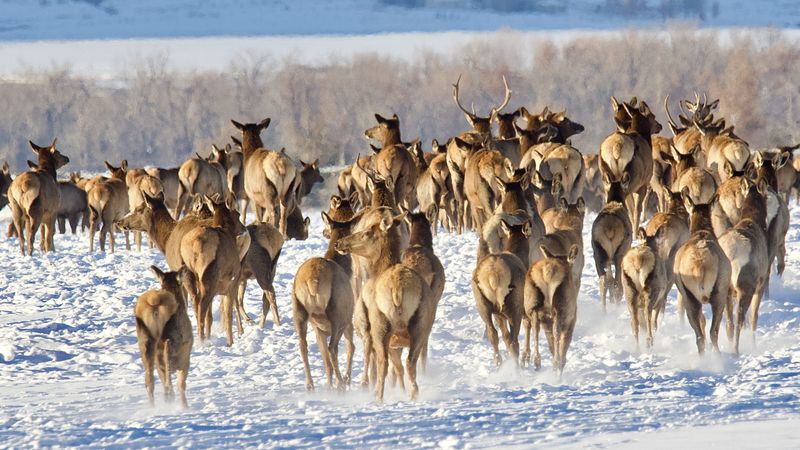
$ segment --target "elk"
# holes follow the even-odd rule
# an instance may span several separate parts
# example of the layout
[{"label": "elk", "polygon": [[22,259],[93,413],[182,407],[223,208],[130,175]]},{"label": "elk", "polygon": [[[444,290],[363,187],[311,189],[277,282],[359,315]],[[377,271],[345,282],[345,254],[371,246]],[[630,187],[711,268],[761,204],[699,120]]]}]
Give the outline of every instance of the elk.
[{"label": "elk", "polygon": [[526,327],[526,347],[529,347],[530,325],[534,327],[534,368],[541,369],[541,359],[539,349],[539,329],[543,326],[553,360],[554,369],[562,374],[566,363],[566,354],[571,341],[576,321],[578,288],[570,269],[579,251],[577,246],[573,245],[565,255],[552,252],[546,245],[541,245],[540,250],[544,257],[532,265],[525,276],[524,293],[524,313],[527,318]]},{"label": "elk", "polygon": [[227,155],[224,150],[220,150],[217,146],[212,144],[211,153],[208,160],[198,155],[185,161],[179,168],[178,202],[174,213],[174,217],[180,217],[188,208],[188,198],[198,195],[214,196],[215,194],[227,199],[228,191],[226,162]]},{"label": "elk", "polygon": [[66,223],[69,223],[72,234],[76,234],[78,225],[82,220],[84,228],[88,219],[88,212],[87,193],[71,181],[59,181],[60,198],[57,216],[58,227],[61,234],[66,233]]},{"label": "elk", "polygon": [[393,194],[398,204],[402,204],[408,209],[416,208],[416,198],[415,191],[418,174],[414,158],[401,140],[399,117],[395,114],[390,118],[384,118],[379,114],[375,114],[375,118],[378,123],[365,131],[365,136],[380,143],[381,147],[373,147],[374,154],[372,164],[374,171],[384,177],[393,181]]},{"label": "elk", "polygon": [[[593,223],[591,232],[593,253],[596,268],[600,282],[600,293],[604,311],[606,310],[606,295],[610,291],[613,302],[618,303],[621,298],[621,265],[623,257],[630,247],[632,238],[632,227],[624,201],[630,185],[630,176],[626,171],[619,180],[612,180],[607,172],[603,174],[606,193],[606,204],[597,216]],[[613,276],[610,269],[614,266]]]},{"label": "elk", "polygon": [[332,195],[330,201],[329,209],[326,214],[335,221],[340,222],[345,222],[351,220],[355,215],[355,205],[358,201],[358,197],[357,193],[353,192],[349,196],[341,197],[338,195]]},{"label": "elk", "polygon": [[708,170],[698,167],[697,160],[701,152],[701,148],[698,145],[687,153],[680,153],[675,146],[671,147],[672,155],[672,165],[668,170],[666,175],[671,176],[673,180],[670,190],[674,192],[682,192],[684,188],[688,188],[690,194],[695,203],[710,203],[717,191],[717,183],[715,178]]},{"label": "elk", "polygon": [[27,234],[27,243],[28,255],[32,257],[35,234],[41,225],[43,229],[41,246],[44,251],[55,251],[54,241],[55,225],[60,199],[60,191],[57,181],[57,170],[69,162],[69,158],[61,154],[56,147],[56,138],[51,145],[44,147],[39,146],[29,141],[32,151],[38,155],[37,169],[19,174],[9,185],[7,194],[15,232],[19,239],[20,251],[24,257],[25,253]]},{"label": "elk", "polygon": [[800,148],[800,144],[790,146],[781,146],[769,151],[759,151],[759,153],[769,154],[773,159],[782,157],[781,155],[788,155],[787,161],[776,171],[777,191],[783,198],[784,202],[788,203],[790,193],[797,180],[797,173],[793,166],[795,160],[792,152]]},{"label": "elk", "polygon": [[[332,377],[336,377],[338,390],[342,390],[350,383],[353,355],[354,351],[352,322],[354,307],[353,291],[350,285],[350,257],[337,253],[335,249],[339,240],[350,234],[351,222],[335,222],[323,211],[322,217],[330,236],[329,245],[324,257],[313,257],[305,261],[296,272],[292,289],[292,302],[295,328],[299,336],[300,352],[304,365],[307,390],[314,390],[308,359],[306,336],[309,321],[315,330],[317,341],[325,366],[328,387],[332,387]],[[347,369],[344,379],[340,371],[338,361],[338,345],[343,334],[347,343]]]},{"label": "elk", "polygon": [[147,291],[138,297],[134,310],[138,343],[145,374],[145,384],[151,406],[154,402],[154,393],[153,370],[155,366],[164,389],[166,399],[171,400],[174,396],[171,377],[173,372],[177,374],[177,388],[184,408],[188,407],[186,396],[186,381],[190,365],[190,357],[193,340],[192,332],[182,285],[185,279],[191,276],[183,267],[175,272],[164,272],[155,266],[149,267],[161,284],[160,289]]},{"label": "elk", "polygon": [[464,192],[471,209],[472,221],[479,232],[491,214],[500,195],[499,183],[506,181],[515,169],[506,158],[496,150],[481,149],[472,154],[466,164],[464,176]]},{"label": "elk", "polygon": [[604,190],[602,176],[599,169],[599,154],[583,155],[585,173],[583,178],[585,185],[583,191],[583,196],[586,207],[589,211],[598,212],[603,208],[605,195]]},{"label": "elk", "polygon": [[212,320],[211,305],[214,295],[224,295],[220,314],[227,333],[227,342],[229,347],[233,344],[232,321],[232,314],[237,296],[242,263],[250,244],[250,236],[238,218],[238,213],[230,208],[225,202],[214,203],[214,215],[211,224],[199,224],[187,232],[180,238],[179,253],[182,261],[192,275],[193,283],[188,283],[187,290],[192,298],[198,327],[198,335],[201,341],[210,336]]},{"label": "elk", "polygon": [[258,123],[249,123],[243,124],[231,119],[232,124],[242,132],[242,150],[244,157],[244,188],[247,196],[253,204],[256,212],[256,220],[260,222],[268,222],[277,226],[285,236],[287,232],[287,219],[291,198],[294,194],[297,167],[283,151],[266,150],[259,134],[269,126],[271,119],[267,118]]},{"label": "elk", "polygon": [[8,189],[10,185],[13,180],[10,171],[8,163],[4,162],[2,167],[0,170],[0,211],[9,203],[8,198]]},{"label": "elk", "polygon": [[[742,180],[747,177],[756,175],[752,169],[739,171],[735,171],[730,163],[726,161],[725,166],[727,177],[720,185],[715,197],[710,198],[707,202],[715,201],[712,207],[712,224],[715,235],[720,236],[735,225],[741,218],[742,209],[744,200],[744,193],[741,187]],[[695,196],[692,201],[696,201]]]},{"label": "elk", "polygon": [[[90,181],[87,185],[88,190],[87,197],[90,212],[89,231],[89,240],[90,252],[94,252],[94,238],[98,222],[103,222],[100,230],[99,243],[101,251],[105,252],[106,235],[109,235],[111,254],[115,249],[115,239],[116,223],[129,212],[129,205],[127,188],[125,182],[127,167],[127,160],[123,160],[119,167],[115,167],[106,161],[105,165],[111,173],[111,178],[100,177],[94,182]],[[126,249],[130,249],[129,237],[126,232]]]},{"label": "elk", "polygon": [[464,180],[466,164],[471,154],[475,152],[480,146],[480,144],[466,141],[456,137],[450,140],[447,145],[446,160],[450,175],[451,189],[455,198],[457,231],[459,234],[469,227],[469,219],[470,205],[464,191]]},{"label": "elk", "polygon": [[702,309],[703,304],[711,304],[712,318],[710,333],[711,341],[715,350],[719,353],[718,338],[723,312],[728,311],[728,334],[732,335],[732,305],[730,301],[729,290],[731,279],[731,264],[715,237],[711,223],[711,204],[695,204],[686,188],[682,193],[686,208],[690,215],[690,238],[676,253],[674,264],[675,281],[679,295],[679,303],[684,306],[688,320],[695,333],[698,353],[702,355],[706,347],[705,320]]},{"label": "elk", "polygon": [[[409,247],[404,250],[401,260],[402,264],[415,270],[428,283],[434,304],[434,315],[444,290],[445,280],[445,272],[440,260],[433,251],[433,237],[431,231],[431,224],[425,213],[407,213],[406,218],[409,228]],[[426,367],[427,361],[428,345],[427,339],[422,350],[421,357],[422,367]]]},{"label": "elk", "polygon": [[501,220],[501,227],[508,236],[504,252],[487,255],[479,261],[472,275],[472,290],[478,312],[485,325],[487,336],[492,347],[495,364],[499,366],[502,361],[498,347],[498,336],[492,319],[497,321],[510,356],[517,364],[519,360],[519,334],[523,315],[523,293],[529,248],[530,223],[526,222],[521,225],[510,225]]},{"label": "elk", "polygon": [[614,120],[617,127],[617,131],[608,136],[600,146],[600,169],[601,173],[610,175],[619,181],[624,173],[628,173],[630,180],[626,201],[631,224],[634,228],[638,229],[645,196],[652,176],[653,166],[652,150],[650,146],[651,136],[658,133],[661,129],[661,125],[655,120],[655,116],[644,101],[639,103],[635,97],[628,102],[619,103],[613,96],[610,102],[615,113]]},{"label": "elk", "polygon": [[404,214],[395,215],[389,207],[380,207],[370,211],[362,217],[354,233],[338,241],[335,249],[341,253],[351,253],[365,257],[368,261],[368,281],[360,292],[368,314],[369,336],[365,341],[365,354],[370,355],[374,352],[378,368],[376,397],[379,402],[383,401],[385,380],[388,368],[388,356],[390,348],[410,347],[405,368],[411,384],[410,395],[413,400],[418,394],[416,371],[418,359],[431,331],[435,314],[435,302],[428,284],[416,271],[400,263],[400,247],[397,226],[404,218]]},{"label": "elk", "polygon": [[[125,180],[127,188],[129,211],[132,211],[144,202],[144,196],[154,197],[163,192],[163,185],[160,179],[147,173],[145,169],[128,169]],[[141,231],[134,231],[134,240],[137,247],[137,251],[141,251]]]},{"label": "elk", "polygon": [[[666,304],[666,297],[675,281],[675,275],[673,269],[676,252],[689,238],[690,234],[688,222],[689,218],[683,202],[682,195],[663,188],[665,193],[661,196],[668,199],[666,212],[657,212],[646,225],[645,232],[647,236],[655,237],[657,241],[657,256],[660,261],[664,261],[667,280],[665,291],[663,292],[664,298],[660,303],[663,311]],[[684,318],[682,305],[678,304],[679,317]]]},{"label": "elk", "polygon": [[234,138],[232,138],[236,144],[238,144],[239,150],[232,150],[226,144],[226,176],[228,188],[233,198],[241,201],[240,215],[240,219],[244,224],[249,203],[249,199],[244,188],[244,156],[241,150],[241,142]]},{"label": "elk", "polygon": [[581,196],[577,201],[569,204],[565,198],[561,198],[557,206],[546,211],[542,215],[546,233],[541,240],[553,252],[560,254],[566,254],[573,245],[578,245],[579,251],[572,264],[572,275],[579,288],[581,284],[581,275],[584,267],[583,242],[582,238],[585,213],[585,204]]},{"label": "elk", "polygon": [[[459,90],[461,77],[461,75],[453,86],[453,98],[456,105],[463,113],[467,121],[475,132],[483,136],[483,141],[487,142],[491,140],[491,124],[497,120],[500,113],[508,104],[512,92],[509,88],[505,76],[502,77],[504,88],[504,97],[501,103],[497,106],[492,107],[488,117],[480,117],[475,112],[471,112],[467,110],[461,105],[459,97]],[[509,134],[506,129],[502,130],[504,134]]]},{"label": "elk", "polygon": [[641,326],[647,330],[646,346],[649,350],[653,345],[653,333],[657,328],[658,316],[662,309],[662,302],[666,301],[667,283],[668,279],[666,269],[667,260],[661,258],[659,254],[659,237],[655,235],[647,235],[645,228],[640,228],[638,234],[640,245],[630,248],[623,257],[621,269],[623,290],[631,317],[631,329],[638,348],[639,344],[639,331]]},{"label": "elk", "polygon": [[767,205],[767,220],[768,258],[770,270],[775,262],[778,275],[782,277],[785,267],[785,238],[789,228],[789,214],[788,207],[778,190],[777,172],[790,160],[791,154],[787,152],[777,155],[760,152],[754,155],[753,161],[757,174],[757,179],[762,179],[766,181],[769,191],[766,197]]},{"label": "elk", "polygon": [[161,168],[146,168],[145,170],[147,174],[156,178],[161,181],[164,198],[165,203],[169,210],[173,211],[177,208],[178,200],[178,187],[180,183],[178,172],[180,167],[167,169]]},{"label": "elk", "polygon": [[[267,223],[253,223],[246,227],[250,237],[250,244],[243,262],[237,299],[237,317],[242,316],[250,320],[244,309],[244,297],[247,281],[254,278],[262,291],[262,312],[259,319],[259,327],[263,329],[267,316],[271,309],[273,322],[277,325],[281,323],[273,284],[278,260],[284,240],[283,236],[277,228]],[[241,317],[237,322],[241,328]]]},{"label": "elk", "polygon": [[736,312],[734,350],[738,355],[741,330],[745,324],[746,315],[752,304],[750,321],[753,334],[753,342],[755,342],[755,332],[757,324],[759,306],[769,279],[769,267],[767,240],[767,203],[768,187],[766,181],[762,179],[756,184],[743,177],[740,187],[744,197],[741,218],[737,224],[719,237],[719,244],[730,262],[731,268],[731,287],[735,296]]}]

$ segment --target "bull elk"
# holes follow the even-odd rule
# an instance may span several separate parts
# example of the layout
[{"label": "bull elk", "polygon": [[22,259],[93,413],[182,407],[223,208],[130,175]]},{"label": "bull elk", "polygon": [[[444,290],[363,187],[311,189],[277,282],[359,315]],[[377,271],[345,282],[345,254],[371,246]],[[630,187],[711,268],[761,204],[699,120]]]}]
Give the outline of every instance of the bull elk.
[{"label": "bull elk", "polygon": [[26,242],[27,235],[27,243],[28,255],[32,256],[36,231],[43,225],[42,247],[44,251],[55,251],[54,241],[55,225],[60,199],[60,191],[57,181],[57,170],[69,162],[69,158],[61,154],[56,147],[56,138],[51,145],[44,147],[39,146],[29,141],[32,151],[38,155],[38,163],[35,170],[22,173],[11,182],[7,193],[12,215],[13,225],[19,240],[21,254],[25,256]]}]

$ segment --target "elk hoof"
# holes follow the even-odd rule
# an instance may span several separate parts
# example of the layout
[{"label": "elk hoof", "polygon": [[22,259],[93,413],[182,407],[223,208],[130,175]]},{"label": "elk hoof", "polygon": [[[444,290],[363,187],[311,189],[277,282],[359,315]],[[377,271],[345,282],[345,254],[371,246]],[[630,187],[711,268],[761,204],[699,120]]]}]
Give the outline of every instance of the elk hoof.
[{"label": "elk hoof", "polygon": [[534,357],[534,368],[537,370],[541,369],[541,359],[538,355]]},{"label": "elk hoof", "polygon": [[312,381],[307,381],[305,386],[307,391],[310,392],[316,391],[314,385]]},{"label": "elk hoof", "polygon": [[526,366],[530,365],[530,354],[526,352],[526,353],[523,354],[521,360],[521,365],[524,367],[528,367]]}]

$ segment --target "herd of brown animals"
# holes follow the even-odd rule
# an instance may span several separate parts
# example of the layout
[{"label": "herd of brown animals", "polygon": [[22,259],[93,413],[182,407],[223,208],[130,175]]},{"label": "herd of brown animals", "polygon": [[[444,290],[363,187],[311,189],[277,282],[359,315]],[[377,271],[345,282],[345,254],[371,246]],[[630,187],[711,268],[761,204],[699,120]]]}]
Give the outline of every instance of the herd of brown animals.
[{"label": "herd of brown animals", "polygon": [[[338,175],[338,192],[322,216],[329,245],[324,256],[310,258],[298,268],[290,296],[308,390],[313,390],[306,337],[309,324],[314,328],[329,386],[344,390],[351,380],[355,332],[364,343],[363,386],[375,385],[377,399],[382,402],[387,374],[403,387],[407,375],[412,399],[418,395],[417,368],[426,364],[428,341],[445,284],[445,270],[433,250],[433,235],[439,230],[462,233],[473,229],[480,238],[471,289],[497,364],[502,363],[497,327],[513,362],[531,363],[531,328],[534,334],[533,366],[540,369],[539,332],[543,329],[556,371],[563,372],[577,317],[577,300],[584,263],[583,225],[586,209],[597,212],[590,235],[602,303],[627,301],[636,345],[643,330],[649,348],[672,286],[677,286],[679,313],[687,318],[696,335],[698,352],[706,350],[704,304],[712,306],[711,342],[716,352],[723,313],[735,353],[748,315],[754,333],[773,264],[783,274],[790,190],[800,190],[799,161],[791,164],[793,147],[754,152],[715,111],[719,103],[704,96],[682,101],[678,123],[669,114],[669,96],[663,101],[672,137],[658,135],[662,128],[646,101],[611,99],[615,129],[602,143],[597,154],[583,155],[569,139],[585,129],[561,112],[530,113],[525,107],[503,114],[512,94],[504,78],[505,98],[484,117],[463,107],[457,81],[452,97],[472,128],[424,152],[419,140],[402,141],[399,118],[374,115],[378,123],[364,134],[379,144]],[[115,251],[115,231],[133,232],[139,248],[143,232],[164,255],[170,272],[151,267],[162,286],[141,294],[135,305],[136,327],[149,399],[153,401],[153,367],[157,368],[168,399],[174,396],[170,374],[175,373],[183,405],[193,336],[186,303],[190,297],[200,340],[210,337],[213,297],[221,296],[220,316],[231,346],[234,317],[240,335],[248,318],[243,300],[247,279],[255,278],[262,290],[261,327],[271,309],[274,322],[280,324],[273,282],[284,239],[307,239],[309,219],[301,214],[301,202],[322,179],[318,163],[297,162],[285,152],[266,149],[260,137],[271,121],[232,123],[242,136],[231,139],[239,149],[213,147],[208,158],[197,154],[175,169],[129,168],[125,160],[118,167],[105,162],[111,175],[58,181],[56,172],[70,161],[53,144],[43,147],[30,143],[39,160],[12,180],[6,165],[0,174],[0,185],[14,217],[8,234],[18,236],[21,254],[32,254],[36,232],[41,228],[41,250],[54,251],[55,225],[88,228],[90,251],[99,227],[99,249]],[[340,372],[338,354],[341,337],[346,341],[347,363],[344,375]],[[251,202],[256,221],[246,226],[242,223]],[[525,328],[525,342],[520,356],[519,333]]]}]

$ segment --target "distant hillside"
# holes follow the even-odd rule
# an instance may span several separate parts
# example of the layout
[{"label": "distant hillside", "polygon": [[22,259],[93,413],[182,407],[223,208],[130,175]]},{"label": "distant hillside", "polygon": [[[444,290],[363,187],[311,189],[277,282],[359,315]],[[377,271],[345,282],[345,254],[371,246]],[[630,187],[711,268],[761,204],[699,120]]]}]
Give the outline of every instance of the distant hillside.
[{"label": "distant hillside", "polygon": [[671,20],[690,20],[707,27],[759,27],[768,26],[797,28],[800,24],[800,2],[759,0],[326,0],[252,0],[245,2],[230,0],[205,1],[201,0],[0,0],[0,41],[98,39],[121,38],[349,34],[369,34],[389,32],[490,31],[506,28],[523,30],[562,29],[607,29],[660,26]]}]

